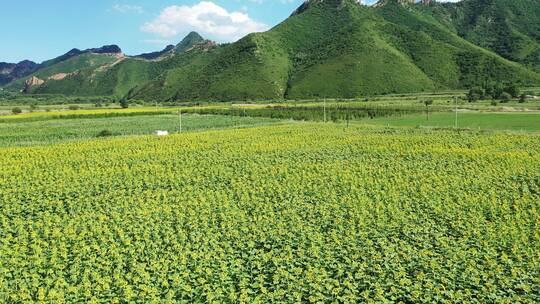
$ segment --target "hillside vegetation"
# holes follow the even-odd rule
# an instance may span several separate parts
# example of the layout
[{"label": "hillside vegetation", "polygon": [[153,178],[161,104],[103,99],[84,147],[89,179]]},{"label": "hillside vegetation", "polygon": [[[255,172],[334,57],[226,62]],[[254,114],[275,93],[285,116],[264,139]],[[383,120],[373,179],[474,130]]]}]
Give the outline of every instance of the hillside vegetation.
[{"label": "hillside vegetation", "polygon": [[470,0],[456,3],[433,4],[428,6],[416,6],[423,11],[431,14],[439,21],[447,26],[462,37],[479,46],[489,49],[507,59],[521,63],[535,70],[540,72],[540,3],[536,0]]},{"label": "hillside vegetation", "polygon": [[[192,32],[176,47],[141,57],[128,58],[117,64],[97,69],[82,68],[62,79],[49,80],[34,89],[34,93],[98,96],[110,96],[150,101],[298,99],[325,97],[352,98],[365,95],[415,92],[467,88],[489,82],[513,82],[519,85],[533,85],[540,82],[540,74],[536,71],[535,34],[540,33],[536,25],[527,26],[529,20],[540,20],[537,14],[539,5],[527,0],[506,1],[500,0],[470,0],[457,4],[402,4],[409,1],[388,0],[373,7],[360,5],[354,0],[309,0],[283,22],[267,32],[251,34],[232,44],[217,45]],[[516,35],[521,37],[519,49],[507,47]],[[488,20],[488,26],[482,27],[481,18]],[[489,15],[498,8],[496,20]],[[526,10],[528,22],[520,19]]]}]

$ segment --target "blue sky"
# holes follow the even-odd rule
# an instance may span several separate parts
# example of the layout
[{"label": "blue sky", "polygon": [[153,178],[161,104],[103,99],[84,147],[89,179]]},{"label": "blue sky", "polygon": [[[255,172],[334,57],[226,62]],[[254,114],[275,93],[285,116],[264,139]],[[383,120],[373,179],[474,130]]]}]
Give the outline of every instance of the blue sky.
[{"label": "blue sky", "polygon": [[[126,54],[135,54],[156,50],[164,47],[169,42],[175,44],[189,32],[189,24],[180,25],[176,34],[172,36],[155,30],[143,30],[143,26],[156,20],[167,7],[192,7],[202,1],[180,0],[134,0],[124,1],[102,0],[28,0],[24,1],[2,0],[0,4],[2,15],[0,19],[1,36],[0,61],[13,62],[28,59],[40,62],[60,55],[75,47],[82,49],[101,46],[107,44],[118,44]],[[229,13],[240,12],[248,16],[251,20],[267,27],[275,25],[287,17],[295,8],[301,4],[303,0],[211,0],[212,3],[224,9]],[[212,39],[221,41],[234,40],[234,35],[202,33]],[[193,26],[192,30],[199,30]]]},{"label": "blue sky", "polygon": [[[120,0],[28,0],[24,1],[2,0],[0,4],[2,15],[0,19],[1,36],[0,61],[17,62],[26,59],[40,62],[63,54],[72,48],[82,49],[102,46],[106,44],[118,44],[126,54],[131,55],[158,50],[169,44],[176,44],[190,31],[195,30],[205,37],[220,42],[234,41],[250,32],[263,31],[277,24],[289,16],[293,10],[301,4],[303,0]],[[364,2],[371,3],[376,0],[366,0]]]}]

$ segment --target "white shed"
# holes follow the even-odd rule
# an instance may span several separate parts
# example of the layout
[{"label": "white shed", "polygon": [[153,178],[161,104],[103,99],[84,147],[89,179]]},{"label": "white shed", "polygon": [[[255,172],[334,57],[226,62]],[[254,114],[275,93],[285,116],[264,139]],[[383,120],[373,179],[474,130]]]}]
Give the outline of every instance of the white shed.
[{"label": "white shed", "polygon": [[159,130],[155,131],[155,134],[158,136],[168,136],[169,134],[169,132],[165,130]]}]

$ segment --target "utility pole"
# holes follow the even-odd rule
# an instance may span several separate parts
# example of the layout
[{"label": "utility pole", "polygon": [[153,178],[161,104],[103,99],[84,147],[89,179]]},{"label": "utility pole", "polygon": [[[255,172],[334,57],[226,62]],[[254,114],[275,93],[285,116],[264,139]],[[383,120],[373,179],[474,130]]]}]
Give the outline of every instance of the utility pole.
[{"label": "utility pole", "polygon": [[455,108],[455,123],[454,128],[457,129],[458,127],[458,111],[457,100],[457,96],[454,96]]},{"label": "utility pole", "polygon": [[179,119],[180,129],[180,133],[182,133],[182,113],[180,108],[179,113]]},{"label": "utility pole", "polygon": [[323,101],[324,117],[324,123],[326,123],[326,98],[324,98]]}]

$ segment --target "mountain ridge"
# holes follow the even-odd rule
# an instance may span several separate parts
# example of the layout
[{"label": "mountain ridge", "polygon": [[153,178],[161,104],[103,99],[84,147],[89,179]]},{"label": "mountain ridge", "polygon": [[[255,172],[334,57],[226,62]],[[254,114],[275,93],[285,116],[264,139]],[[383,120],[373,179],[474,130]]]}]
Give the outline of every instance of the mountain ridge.
[{"label": "mountain ridge", "polygon": [[33,73],[39,68],[39,64],[29,60],[24,60],[17,63],[0,62],[0,86],[10,83],[10,82],[19,78],[24,77]]},{"label": "mountain ridge", "polygon": [[[540,82],[540,74],[523,61],[515,61],[493,48],[480,46],[478,42],[461,32],[456,19],[447,19],[464,4],[438,3],[426,0],[417,3],[407,0],[383,0],[372,6],[361,5],[355,0],[311,0],[303,3],[290,17],[266,32],[250,34],[234,43],[218,45],[192,32],[173,48],[169,46],[162,51],[145,54],[148,58],[129,56],[112,60],[100,58],[102,65],[90,67],[82,66],[91,61],[79,60],[81,69],[55,69],[62,77],[51,78],[51,74],[37,72],[32,75],[44,80],[43,84],[34,87],[28,92],[76,95],[108,95],[133,99],[169,101],[206,100],[291,99],[326,97],[354,97],[373,94],[404,93],[442,89],[461,89],[491,81],[506,82],[511,81],[525,85]],[[503,2],[507,0],[467,0],[471,11],[484,2]],[[73,56],[59,65],[73,67],[78,58],[90,54]],[[505,3],[509,11],[519,11],[509,4]],[[532,3],[528,0],[514,0],[523,4]],[[471,15],[483,13],[474,11]]]}]

